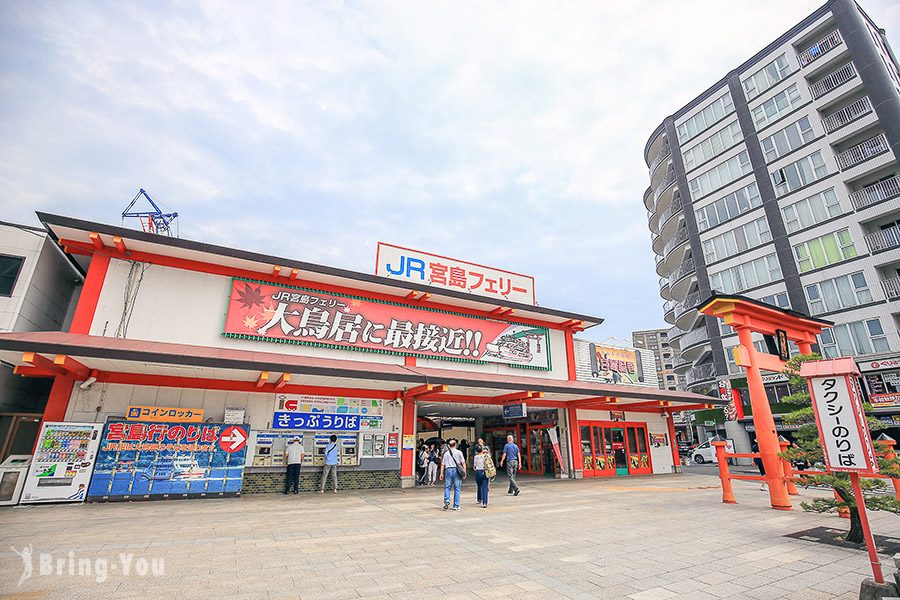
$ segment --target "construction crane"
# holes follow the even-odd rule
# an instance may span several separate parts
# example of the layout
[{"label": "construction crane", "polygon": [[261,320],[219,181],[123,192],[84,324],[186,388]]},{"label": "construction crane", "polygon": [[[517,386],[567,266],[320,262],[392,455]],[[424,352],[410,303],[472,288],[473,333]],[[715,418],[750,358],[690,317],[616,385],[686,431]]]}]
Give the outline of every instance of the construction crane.
[{"label": "construction crane", "polygon": [[[156,203],[142,187],[134,198],[125,209],[122,213],[122,223],[125,224],[125,218],[138,219],[144,232],[162,235],[178,237],[178,225],[177,220],[178,216],[178,212],[164,213]],[[131,211],[141,196],[145,197],[154,210],[142,211]]]}]

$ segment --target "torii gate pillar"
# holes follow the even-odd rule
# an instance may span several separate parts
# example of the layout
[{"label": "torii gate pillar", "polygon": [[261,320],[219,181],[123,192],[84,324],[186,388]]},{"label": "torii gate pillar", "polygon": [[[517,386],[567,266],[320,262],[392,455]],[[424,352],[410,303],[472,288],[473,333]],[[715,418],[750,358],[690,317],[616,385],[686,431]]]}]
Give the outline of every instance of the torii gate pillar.
[{"label": "torii gate pillar", "polygon": [[[823,328],[831,326],[831,322],[814,318],[792,311],[778,308],[743,296],[714,294],[697,308],[701,313],[720,318],[738,333],[740,344],[735,350],[735,362],[745,369],[758,445],[767,480],[772,508],[791,511],[792,506],[786,489],[777,431],[762,378],[761,370],[781,372],[789,355],[787,344],[788,340],[795,342],[802,354],[812,353],[812,345]],[[753,332],[775,337],[779,348],[779,355],[756,352],[752,337]]]}]

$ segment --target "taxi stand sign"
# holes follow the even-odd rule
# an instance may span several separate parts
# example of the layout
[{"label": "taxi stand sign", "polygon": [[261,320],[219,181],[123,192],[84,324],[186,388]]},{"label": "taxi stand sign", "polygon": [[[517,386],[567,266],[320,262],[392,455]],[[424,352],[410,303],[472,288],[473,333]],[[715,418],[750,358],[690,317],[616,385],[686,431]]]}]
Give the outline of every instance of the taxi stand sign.
[{"label": "taxi stand sign", "polygon": [[878,473],[878,466],[863,408],[862,400],[856,377],[849,373],[835,373],[828,375],[809,376],[810,392],[817,425],[824,452],[825,462],[829,470],[867,474]]},{"label": "taxi stand sign", "polygon": [[865,499],[860,482],[860,474],[874,474],[879,471],[863,408],[862,399],[857,380],[859,372],[853,358],[834,359],[806,362],[802,364],[800,374],[807,378],[817,426],[823,448],[826,465],[833,472],[848,472],[853,489],[860,521],[875,582],[880,584],[885,582],[866,511]]}]

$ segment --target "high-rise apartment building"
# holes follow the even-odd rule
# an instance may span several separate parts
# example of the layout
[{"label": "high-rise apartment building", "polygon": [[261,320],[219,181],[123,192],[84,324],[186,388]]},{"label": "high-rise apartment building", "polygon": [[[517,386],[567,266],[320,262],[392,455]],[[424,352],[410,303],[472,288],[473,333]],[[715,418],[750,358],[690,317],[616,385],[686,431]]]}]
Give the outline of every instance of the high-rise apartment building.
[{"label": "high-rise apartment building", "polygon": [[672,390],[683,389],[681,378],[674,370],[674,352],[668,340],[668,329],[655,329],[632,332],[632,344],[637,348],[649,350],[653,352],[655,359],[655,366],[658,378],[658,388]]},{"label": "high-rise apartment building", "polygon": [[674,370],[684,375],[686,387],[696,392],[712,386],[717,378],[738,373],[730,349],[739,343],[732,330],[694,310],[712,291],[740,294],[833,321],[835,325],[821,334],[818,345],[825,356],[855,356],[865,374],[867,364],[873,375],[865,378],[868,395],[885,394],[900,405],[900,199],[900,70],[885,35],[853,0],[832,0],[792,28],[661,123],[644,147],[651,183],[644,195],[666,321],[674,326],[667,333],[675,352]]}]

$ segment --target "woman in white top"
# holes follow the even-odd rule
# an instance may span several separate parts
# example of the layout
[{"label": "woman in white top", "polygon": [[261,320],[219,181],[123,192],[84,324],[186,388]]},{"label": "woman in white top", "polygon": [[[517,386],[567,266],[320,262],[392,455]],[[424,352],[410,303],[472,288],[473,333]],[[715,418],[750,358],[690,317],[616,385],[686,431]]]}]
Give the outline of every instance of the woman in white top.
[{"label": "woman in white top", "polygon": [[486,446],[482,446],[481,451],[476,454],[473,459],[473,467],[475,472],[477,495],[477,502],[483,508],[487,508],[488,504],[489,479],[486,473],[486,460],[490,452]]}]

